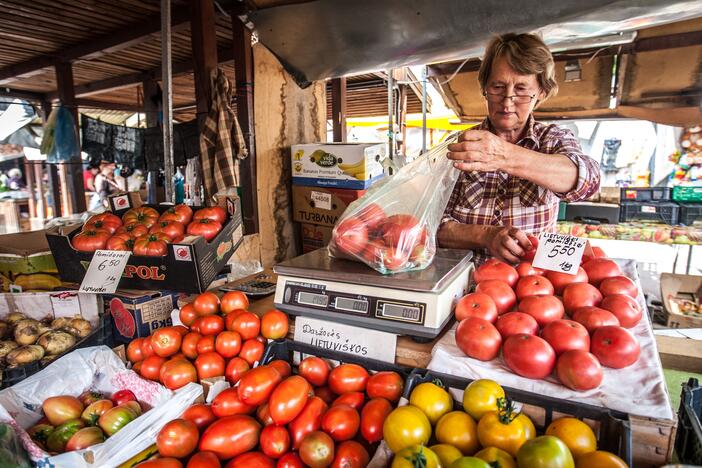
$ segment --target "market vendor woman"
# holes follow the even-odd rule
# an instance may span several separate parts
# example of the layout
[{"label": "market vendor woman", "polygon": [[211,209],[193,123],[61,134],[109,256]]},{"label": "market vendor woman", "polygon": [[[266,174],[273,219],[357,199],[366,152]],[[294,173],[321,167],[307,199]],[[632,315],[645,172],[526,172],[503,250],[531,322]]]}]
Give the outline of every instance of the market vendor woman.
[{"label": "market vendor woman", "polygon": [[476,129],[464,132],[457,143],[449,145],[448,156],[462,172],[448,203],[438,234],[438,242],[441,247],[475,250],[475,264],[480,264],[491,256],[516,264],[525,250],[532,247],[526,235],[555,230],[559,200],[572,201],[583,200],[599,190],[599,164],[583,153],[577,139],[569,130],[535,121],[532,114],[536,106],[557,92],[553,57],[543,41],[534,34],[505,34],[492,40],[487,48],[479,72],[479,82],[487,104],[487,117]]}]

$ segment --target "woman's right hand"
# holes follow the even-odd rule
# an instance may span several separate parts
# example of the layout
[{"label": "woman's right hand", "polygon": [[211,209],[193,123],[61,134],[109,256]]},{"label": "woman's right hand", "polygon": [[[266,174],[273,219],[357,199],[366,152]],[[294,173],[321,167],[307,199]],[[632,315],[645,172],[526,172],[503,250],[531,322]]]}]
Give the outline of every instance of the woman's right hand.
[{"label": "woman's right hand", "polygon": [[524,232],[514,227],[508,226],[495,226],[487,242],[487,248],[492,256],[509,263],[518,263],[526,251],[533,248],[531,243]]}]

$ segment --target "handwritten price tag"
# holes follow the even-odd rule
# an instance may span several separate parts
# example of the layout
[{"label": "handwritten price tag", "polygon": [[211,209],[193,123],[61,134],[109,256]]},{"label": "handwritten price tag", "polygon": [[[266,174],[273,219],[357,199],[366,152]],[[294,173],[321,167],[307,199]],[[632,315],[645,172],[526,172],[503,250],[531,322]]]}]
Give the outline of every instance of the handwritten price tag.
[{"label": "handwritten price tag", "polygon": [[555,233],[544,233],[540,237],[538,246],[532,263],[534,267],[575,275],[577,272],[587,243],[586,239]]},{"label": "handwritten price tag", "polygon": [[126,251],[96,250],[79,289],[80,292],[103,294],[101,293],[106,293],[110,294],[115,292],[131,253]]}]

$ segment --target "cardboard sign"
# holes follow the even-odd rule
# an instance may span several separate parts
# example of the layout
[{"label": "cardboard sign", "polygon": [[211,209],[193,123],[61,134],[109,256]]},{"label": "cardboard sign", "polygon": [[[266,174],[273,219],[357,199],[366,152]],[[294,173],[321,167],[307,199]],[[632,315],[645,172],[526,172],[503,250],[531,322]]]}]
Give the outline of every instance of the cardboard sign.
[{"label": "cardboard sign", "polygon": [[114,293],[116,290],[130,256],[132,252],[124,251],[96,250],[85,275],[80,287],[80,292],[95,293]]},{"label": "cardboard sign", "polygon": [[397,336],[389,333],[319,320],[306,317],[298,316],[295,321],[294,340],[305,343],[325,349],[393,363],[395,362],[396,344]]},{"label": "cardboard sign", "polygon": [[540,236],[538,246],[532,263],[534,267],[573,275],[577,274],[587,241],[586,239],[576,237],[562,234],[552,233],[545,233]]}]

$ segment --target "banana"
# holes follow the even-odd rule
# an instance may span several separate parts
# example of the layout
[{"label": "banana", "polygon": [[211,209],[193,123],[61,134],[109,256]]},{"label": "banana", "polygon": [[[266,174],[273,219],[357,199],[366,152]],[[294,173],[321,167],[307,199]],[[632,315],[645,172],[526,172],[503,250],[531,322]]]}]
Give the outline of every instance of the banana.
[{"label": "banana", "polygon": [[61,281],[56,277],[52,275],[41,273],[34,274],[25,274],[17,276],[14,280],[13,283],[21,287],[23,291],[32,290],[52,290],[61,285]]},{"label": "banana", "polygon": [[369,177],[368,176],[367,172],[363,171],[364,172],[359,172],[354,175],[354,176],[356,179],[364,181],[365,180]]},{"label": "banana", "polygon": [[[353,164],[338,164],[338,167],[347,174],[352,177],[357,177],[357,174],[361,173],[365,173],[366,167],[364,158]],[[365,179],[360,179],[363,180]]]},{"label": "banana", "polygon": [[132,468],[140,463],[151,459],[158,454],[158,450],[155,443],[147,448],[120,465],[118,468]]}]

